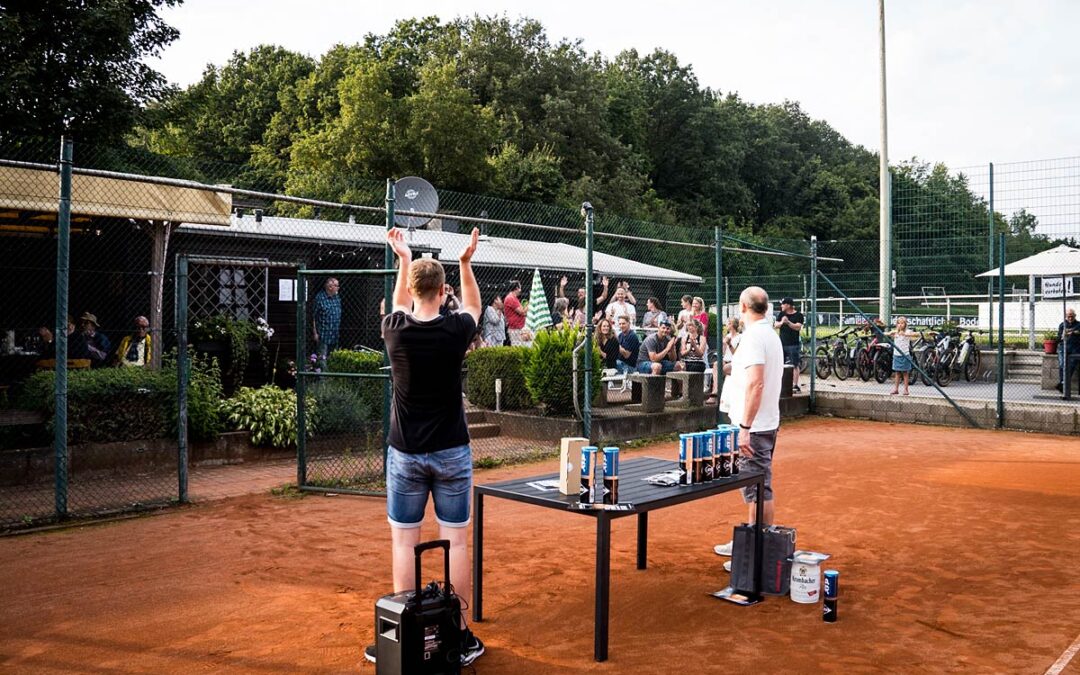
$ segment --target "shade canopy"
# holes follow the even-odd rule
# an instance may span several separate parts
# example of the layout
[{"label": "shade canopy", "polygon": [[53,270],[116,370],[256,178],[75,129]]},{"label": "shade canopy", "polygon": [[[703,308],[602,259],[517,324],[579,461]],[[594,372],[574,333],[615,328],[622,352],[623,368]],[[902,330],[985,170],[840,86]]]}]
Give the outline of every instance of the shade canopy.
[{"label": "shade canopy", "polygon": [[[1080,249],[1070,247],[1066,245],[1061,245],[1057,247],[1011,263],[1005,266],[1004,276],[1043,277],[1080,276]],[[999,268],[994,268],[976,276],[981,277],[996,277],[999,273]]]}]

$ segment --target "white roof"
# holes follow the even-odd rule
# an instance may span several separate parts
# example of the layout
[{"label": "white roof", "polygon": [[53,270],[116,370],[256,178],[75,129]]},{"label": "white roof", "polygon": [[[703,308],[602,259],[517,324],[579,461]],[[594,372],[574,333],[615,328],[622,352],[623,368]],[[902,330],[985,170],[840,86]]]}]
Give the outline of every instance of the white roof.
[{"label": "white roof", "polygon": [[[284,239],[314,243],[382,246],[385,241],[385,227],[332,221],[263,216],[261,224],[251,214],[240,218],[234,215],[229,228],[187,224],[180,227],[179,232],[231,237]],[[478,266],[584,272],[586,255],[584,248],[561,243],[484,236],[481,240],[472,261]],[[593,267],[596,274],[618,277],[690,283],[702,283],[701,277],[594,251]],[[415,247],[439,250],[439,260],[445,264],[457,264],[457,256],[467,241],[469,235],[440,231],[416,230],[406,237]]]},{"label": "white roof", "polygon": [[[1029,276],[1044,277],[1080,275],[1080,249],[1072,248],[1066,245],[1061,245],[1057,247],[1011,263],[1005,266],[1005,276]],[[998,267],[977,275],[979,277],[996,277],[999,273]]]}]

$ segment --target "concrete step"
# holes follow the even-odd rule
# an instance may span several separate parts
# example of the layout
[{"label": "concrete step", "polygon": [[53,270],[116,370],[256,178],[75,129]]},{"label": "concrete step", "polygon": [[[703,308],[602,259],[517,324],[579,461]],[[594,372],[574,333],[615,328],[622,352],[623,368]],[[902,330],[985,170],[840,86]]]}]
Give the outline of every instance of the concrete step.
[{"label": "concrete step", "polygon": [[478,424],[469,424],[468,427],[470,438],[474,440],[478,439],[498,437],[502,431],[500,425],[495,423],[480,423]]},{"label": "concrete step", "polygon": [[470,425],[483,423],[486,418],[485,411],[479,410],[466,410],[465,414],[466,416],[466,422]]}]

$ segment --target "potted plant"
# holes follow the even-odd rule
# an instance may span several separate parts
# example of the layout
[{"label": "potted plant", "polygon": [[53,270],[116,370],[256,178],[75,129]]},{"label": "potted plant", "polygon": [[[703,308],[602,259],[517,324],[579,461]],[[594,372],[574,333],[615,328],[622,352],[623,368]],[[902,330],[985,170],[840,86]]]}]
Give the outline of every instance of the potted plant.
[{"label": "potted plant", "polygon": [[1058,345],[1058,334],[1057,330],[1047,330],[1042,335],[1044,349],[1044,353],[1049,354],[1056,354]]}]

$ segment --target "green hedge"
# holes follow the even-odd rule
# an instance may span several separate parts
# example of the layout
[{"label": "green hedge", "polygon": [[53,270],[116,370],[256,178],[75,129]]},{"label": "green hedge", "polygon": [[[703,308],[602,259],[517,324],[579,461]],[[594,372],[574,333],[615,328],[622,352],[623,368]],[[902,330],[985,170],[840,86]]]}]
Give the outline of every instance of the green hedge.
[{"label": "green hedge", "polygon": [[[166,359],[165,366],[159,371],[142,368],[111,368],[69,371],[68,376],[68,442],[73,443],[127,441],[176,435],[178,417],[177,398],[177,374],[174,360]],[[196,358],[192,362],[188,399],[189,431],[193,440],[212,439],[223,429],[220,407],[222,396],[219,370],[213,360]],[[33,374],[26,383],[18,405],[25,409],[43,411],[51,417],[54,413],[54,371],[44,371]]]},{"label": "green hedge", "polygon": [[[320,432],[335,433],[358,430],[357,425],[370,429],[381,425],[383,399],[384,379],[361,378],[317,378],[309,389],[316,399],[326,403],[320,428]],[[330,372],[378,374],[388,372],[382,370],[383,358],[381,353],[367,351],[335,350],[328,356],[326,370]]]},{"label": "green hedge", "polygon": [[489,409],[495,409],[495,379],[502,379],[501,409],[506,410],[516,410],[532,406],[532,399],[526,384],[524,370],[530,359],[532,349],[525,347],[503,347],[483,347],[472,352],[465,358],[468,371],[466,386],[468,399],[472,404]]},{"label": "green hedge", "polygon": [[[525,369],[526,384],[533,399],[546,415],[568,415],[574,412],[572,373],[572,350],[583,334],[583,330],[570,326],[559,329],[539,331],[534,339],[528,364]],[[600,393],[601,383],[599,377],[592,377],[591,399],[595,400]],[[584,385],[581,370],[584,365],[584,351],[578,353],[579,387]],[[592,346],[594,364],[601,364],[602,358],[599,349],[594,342]]]}]

